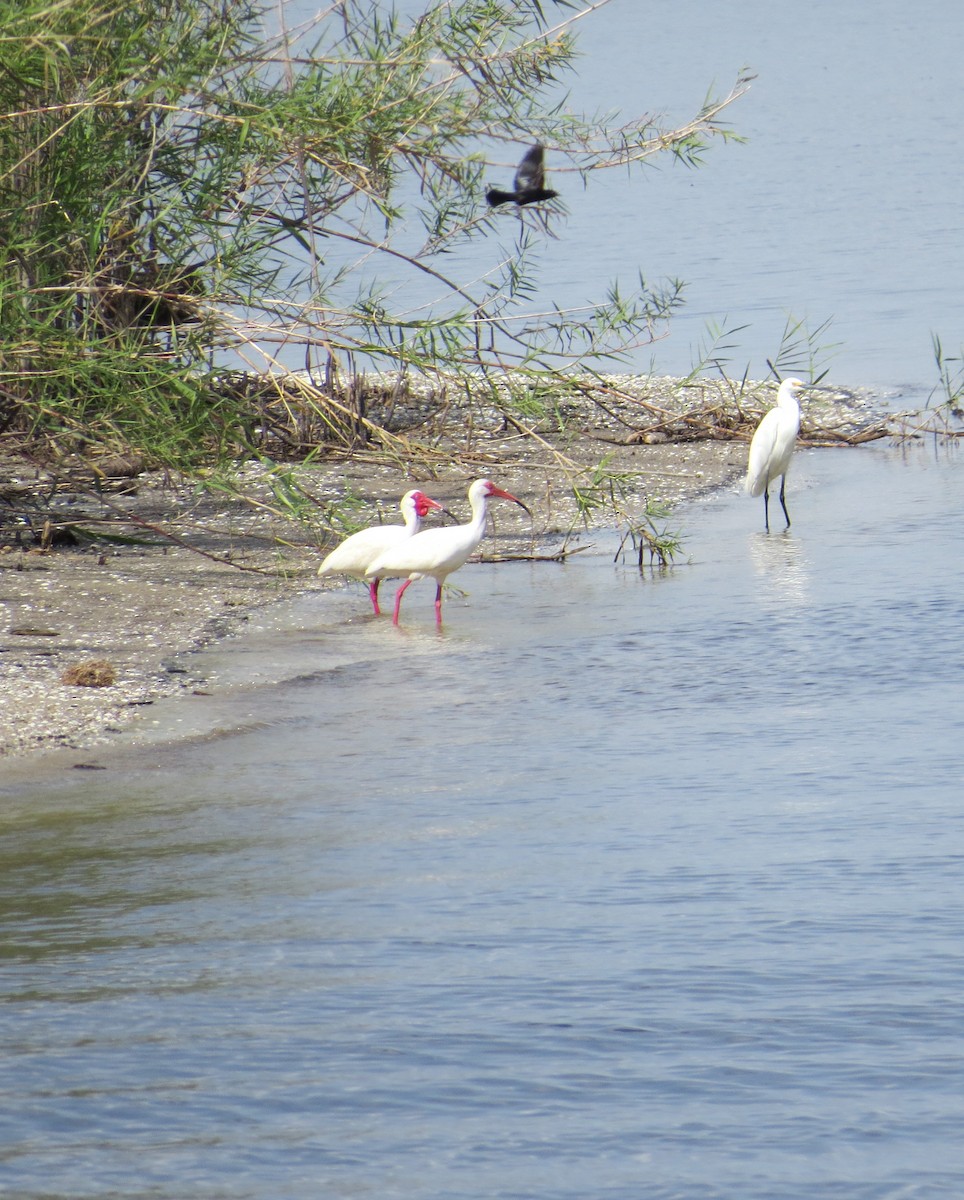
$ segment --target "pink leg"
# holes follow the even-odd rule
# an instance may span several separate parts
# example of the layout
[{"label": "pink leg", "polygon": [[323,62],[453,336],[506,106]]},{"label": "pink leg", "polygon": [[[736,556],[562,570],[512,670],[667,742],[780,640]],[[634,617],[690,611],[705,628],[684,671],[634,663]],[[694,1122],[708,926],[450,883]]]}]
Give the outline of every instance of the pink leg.
[{"label": "pink leg", "polygon": [[398,590],[396,594],[393,618],[393,624],[397,626],[399,619],[400,605],[403,594],[412,581],[410,578],[404,582]]},{"label": "pink leg", "polygon": [[442,585],[440,581],[437,585],[437,591],[435,603],[436,617],[436,621],[439,626],[442,622],[441,612],[442,598]]},{"label": "pink leg", "polygon": [[376,577],[370,584],[370,596],[375,616],[381,613],[378,601],[378,594],[380,579]]}]

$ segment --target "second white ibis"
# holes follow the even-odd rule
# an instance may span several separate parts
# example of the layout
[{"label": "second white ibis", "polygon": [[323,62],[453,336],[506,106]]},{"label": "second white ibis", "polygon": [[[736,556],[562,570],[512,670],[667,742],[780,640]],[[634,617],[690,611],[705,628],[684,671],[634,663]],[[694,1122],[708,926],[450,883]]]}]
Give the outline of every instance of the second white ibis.
[{"label": "second white ibis", "polygon": [[462,566],[477,548],[484,534],[488,499],[498,497],[514,502],[532,516],[524,502],[487,479],[478,479],[467,490],[473,516],[468,523],[454,527],[429,529],[392,547],[372,561],[367,572],[368,578],[409,576],[396,593],[393,622],[397,624],[403,594],[412,582],[423,577],[435,578],[437,586],[435,605],[437,623],[441,624],[442,589],[447,576]]},{"label": "second white ibis", "polygon": [[381,575],[368,575],[369,568],[374,560],[389,549],[410,538],[419,531],[421,520],[433,509],[442,510],[443,506],[417,489],[406,493],[398,502],[405,524],[378,525],[363,529],[350,536],[329,553],[319,568],[318,575],[344,574],[368,582],[370,597],[375,615],[379,615],[378,591]]}]

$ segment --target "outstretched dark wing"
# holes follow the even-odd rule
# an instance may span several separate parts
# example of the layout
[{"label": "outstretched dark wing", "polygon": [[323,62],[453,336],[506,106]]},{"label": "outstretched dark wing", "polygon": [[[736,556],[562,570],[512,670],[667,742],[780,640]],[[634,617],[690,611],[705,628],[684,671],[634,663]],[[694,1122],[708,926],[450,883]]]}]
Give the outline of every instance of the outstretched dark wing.
[{"label": "outstretched dark wing", "polygon": [[520,162],[514,178],[514,188],[517,193],[527,193],[543,189],[545,176],[544,169],[544,147],[537,143],[528,150]]}]

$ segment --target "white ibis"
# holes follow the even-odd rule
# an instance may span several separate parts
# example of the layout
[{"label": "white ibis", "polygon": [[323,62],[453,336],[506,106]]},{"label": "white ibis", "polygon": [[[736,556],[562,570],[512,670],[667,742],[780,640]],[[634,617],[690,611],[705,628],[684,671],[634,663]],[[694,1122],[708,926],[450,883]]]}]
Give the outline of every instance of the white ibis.
[{"label": "white ibis", "polygon": [[768,504],[770,483],[780,476],[781,481],[779,496],[788,529],[791,524],[785,501],[785,484],[800,426],[800,407],[795,393],[808,385],[796,378],[788,378],[781,382],[774,407],[764,415],[751,440],[745,488],[748,494],[755,497],[763,493],[765,505],[765,528],[769,532]]},{"label": "white ibis", "polygon": [[480,544],[485,530],[487,500],[491,497],[500,497],[516,503],[532,516],[526,505],[510,493],[499,488],[488,479],[478,479],[467,490],[473,518],[464,525],[426,530],[392,547],[373,561],[368,569],[367,576],[396,577],[409,576],[396,593],[393,621],[397,626],[402,596],[410,583],[426,576],[434,578],[437,584],[435,606],[437,623],[441,625],[441,605],[443,584],[448,575],[461,567]]},{"label": "white ibis", "polygon": [[442,505],[418,490],[411,490],[402,497],[399,504],[405,524],[378,525],[360,530],[343,541],[325,558],[318,570],[318,575],[345,574],[369,583],[369,591],[375,615],[380,615],[378,592],[381,575],[368,576],[368,570],[374,559],[391,548],[409,539],[418,532],[421,520],[432,509],[443,509]]}]

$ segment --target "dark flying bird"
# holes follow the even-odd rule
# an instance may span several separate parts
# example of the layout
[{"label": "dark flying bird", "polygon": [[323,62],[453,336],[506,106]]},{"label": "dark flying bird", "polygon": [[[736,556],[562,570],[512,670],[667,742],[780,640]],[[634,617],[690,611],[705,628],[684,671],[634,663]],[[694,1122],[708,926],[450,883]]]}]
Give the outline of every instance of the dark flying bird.
[{"label": "dark flying bird", "polygon": [[514,179],[514,191],[508,192],[493,188],[486,192],[486,199],[490,207],[513,201],[520,206],[548,200],[557,196],[557,192],[545,188],[544,155],[544,147],[537,143],[528,150],[519,164]]}]

